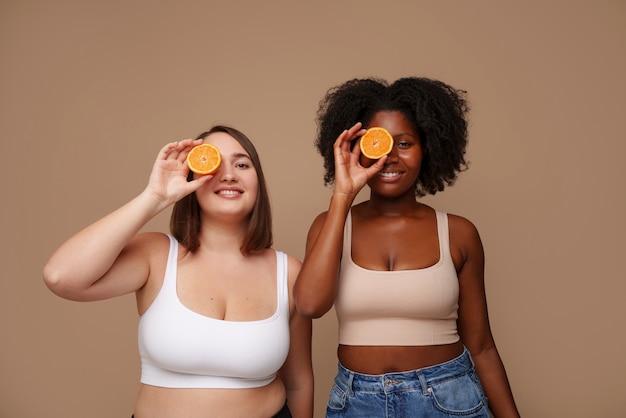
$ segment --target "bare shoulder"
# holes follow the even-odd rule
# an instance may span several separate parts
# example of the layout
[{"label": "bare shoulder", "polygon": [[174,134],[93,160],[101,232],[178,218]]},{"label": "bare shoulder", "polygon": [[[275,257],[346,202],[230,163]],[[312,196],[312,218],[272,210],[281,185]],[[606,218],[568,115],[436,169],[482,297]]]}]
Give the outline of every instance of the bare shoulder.
[{"label": "bare shoulder", "polygon": [[158,258],[164,251],[169,251],[169,238],[166,234],[159,232],[145,232],[137,234],[127,245],[127,250],[144,252],[145,255],[152,259],[155,254]]},{"label": "bare shoulder", "polygon": [[311,225],[307,234],[307,242],[314,241],[318,236],[322,227],[325,222],[328,215],[328,210],[317,215],[311,224]]},{"label": "bare shoulder", "polygon": [[480,236],[477,228],[473,222],[462,216],[452,214],[448,214],[449,233],[450,241],[450,249],[457,268],[465,264],[468,259],[481,260],[484,258],[483,248]]},{"label": "bare shoulder", "polygon": [[257,257],[257,262],[262,263],[262,266],[269,268],[273,265],[275,260],[277,260],[277,253],[282,253],[286,256],[287,260],[287,271],[289,276],[289,280],[295,280],[295,278],[299,272],[301,267],[301,261],[295,257],[289,254],[284,251],[272,248],[267,248],[255,253],[254,257]]},{"label": "bare shoulder", "polygon": [[290,286],[293,286],[300,271],[302,265],[301,261],[292,255],[286,254],[287,258],[288,278],[289,278]]},{"label": "bare shoulder", "polygon": [[166,234],[158,232],[148,232],[138,234],[133,238],[127,247],[134,246],[146,257],[149,267],[149,272],[148,279],[144,285],[137,293],[137,304],[139,315],[143,314],[152,303],[161,288],[166,270],[170,245],[169,238]]},{"label": "bare shoulder", "polygon": [[160,245],[157,243],[168,243],[169,239],[168,235],[162,232],[139,232],[134,238],[135,240],[139,240],[147,245]]},{"label": "bare shoulder", "polygon": [[292,316],[295,312],[295,304],[293,296],[294,287],[302,265],[301,261],[295,257],[284,252],[287,258],[287,279],[288,283],[289,301],[290,309]]},{"label": "bare shoulder", "polygon": [[300,269],[302,264],[300,260],[295,257],[291,255],[287,254],[288,262],[288,267],[290,272],[293,271],[297,273]]},{"label": "bare shoulder", "polygon": [[453,214],[448,214],[448,221],[450,234],[451,238],[455,236],[465,240],[470,238],[475,239],[479,239],[479,233],[474,223],[465,217]]},{"label": "bare shoulder", "polygon": [[328,211],[324,211],[324,212],[319,213],[314,219],[311,225],[310,230],[319,229],[326,219],[328,215]]}]

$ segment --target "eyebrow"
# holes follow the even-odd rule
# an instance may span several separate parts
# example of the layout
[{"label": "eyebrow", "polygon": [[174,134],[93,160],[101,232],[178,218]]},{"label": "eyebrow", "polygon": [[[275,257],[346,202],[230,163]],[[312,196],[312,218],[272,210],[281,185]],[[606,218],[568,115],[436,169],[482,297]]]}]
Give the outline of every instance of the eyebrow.
[{"label": "eyebrow", "polygon": [[403,132],[392,136],[395,138],[398,137],[409,136],[413,138],[417,138],[418,137],[409,132]]},{"label": "eyebrow", "polygon": [[242,153],[236,152],[231,154],[231,157],[236,158],[245,158],[251,160],[251,157],[246,153]]}]

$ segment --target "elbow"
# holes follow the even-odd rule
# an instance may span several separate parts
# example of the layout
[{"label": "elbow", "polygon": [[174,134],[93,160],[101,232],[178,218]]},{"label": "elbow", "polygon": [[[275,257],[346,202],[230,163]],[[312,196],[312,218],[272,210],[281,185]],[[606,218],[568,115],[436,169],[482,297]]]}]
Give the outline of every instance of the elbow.
[{"label": "elbow", "polygon": [[312,319],[316,319],[321,317],[329,311],[332,306],[325,306],[317,304],[311,301],[310,298],[301,298],[295,297],[295,305],[297,310],[300,315],[306,318]]},{"label": "elbow", "polygon": [[299,314],[303,317],[309,319],[317,319],[324,315],[322,314],[324,313],[319,313],[318,311],[308,310],[306,308],[302,309],[303,308],[297,308]]},{"label": "elbow", "polygon": [[334,301],[335,292],[328,291],[323,287],[315,285],[310,285],[311,281],[307,281],[303,280],[302,270],[296,282],[293,291],[293,296],[296,309],[301,316],[311,319],[316,319],[321,317],[327,313],[332,308]]},{"label": "elbow", "polygon": [[71,285],[71,282],[67,276],[63,274],[62,270],[58,269],[49,263],[43,268],[43,281],[50,291],[56,295],[66,299],[77,300],[75,293]]},{"label": "elbow", "polygon": [[60,288],[63,281],[61,276],[58,271],[48,264],[45,264],[43,271],[43,280],[45,284],[52,292],[56,294],[56,290]]}]

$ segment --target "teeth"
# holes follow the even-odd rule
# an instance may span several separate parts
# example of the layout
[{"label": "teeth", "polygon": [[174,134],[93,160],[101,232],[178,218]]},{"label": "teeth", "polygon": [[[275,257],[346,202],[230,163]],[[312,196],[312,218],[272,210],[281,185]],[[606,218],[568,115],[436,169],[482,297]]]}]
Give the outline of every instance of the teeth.
[{"label": "teeth", "polygon": [[380,176],[385,177],[393,177],[399,175],[399,173],[397,172],[379,172]]},{"label": "teeth", "polygon": [[240,192],[235,190],[223,190],[219,191],[219,194],[229,195],[233,195],[240,194]]}]

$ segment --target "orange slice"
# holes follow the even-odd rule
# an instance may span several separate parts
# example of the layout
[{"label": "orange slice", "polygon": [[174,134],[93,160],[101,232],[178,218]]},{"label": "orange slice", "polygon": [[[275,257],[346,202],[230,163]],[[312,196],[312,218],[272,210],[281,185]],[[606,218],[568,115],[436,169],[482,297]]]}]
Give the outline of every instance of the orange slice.
[{"label": "orange slice", "polygon": [[191,171],[200,175],[206,175],[215,173],[221,163],[221,155],[219,150],[216,146],[209,144],[201,144],[191,149],[191,150],[187,156],[187,163]]},{"label": "orange slice", "polygon": [[393,138],[387,130],[381,127],[373,127],[368,129],[360,139],[360,146],[362,154],[366,157],[372,159],[378,159],[391,152],[394,143]]}]

